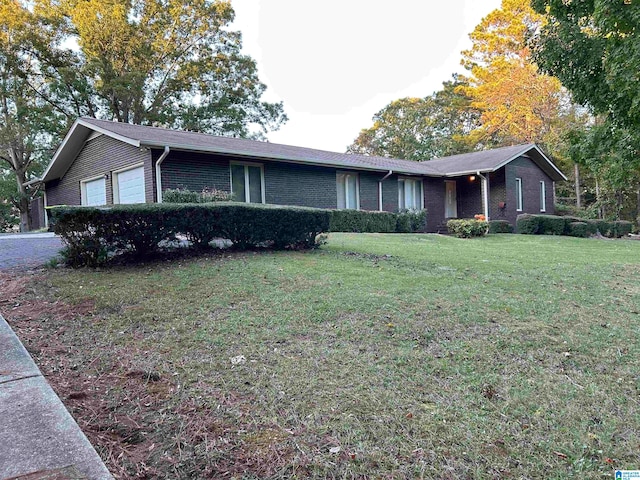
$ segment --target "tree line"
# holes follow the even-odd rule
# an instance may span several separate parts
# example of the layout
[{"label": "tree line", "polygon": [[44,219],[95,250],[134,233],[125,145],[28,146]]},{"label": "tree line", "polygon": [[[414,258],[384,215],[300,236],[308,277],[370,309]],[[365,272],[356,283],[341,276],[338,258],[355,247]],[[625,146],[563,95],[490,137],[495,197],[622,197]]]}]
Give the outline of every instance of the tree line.
[{"label": "tree line", "polygon": [[640,19],[640,6],[625,0],[585,0],[578,2],[555,0],[503,0],[501,7],[487,15],[469,36],[473,46],[462,54],[466,75],[455,75],[438,91],[423,98],[406,98],[395,100],[374,115],[372,126],[363,130],[348,148],[348,152],[423,160],[472,151],[523,143],[536,143],[549,153],[570,178],[570,182],[558,185],[557,196],[574,213],[592,217],[637,219],[640,214],[640,134],[637,128],[640,121],[640,49],[637,35]]},{"label": "tree line", "polygon": [[[535,142],[549,153],[571,180],[557,188],[558,199],[586,216],[635,219],[640,213],[640,91],[640,50],[637,35],[640,19],[640,5],[627,0],[503,0],[501,7],[487,15],[470,35],[473,46],[462,54],[466,75],[453,75],[440,90],[422,98],[404,98],[393,101],[373,116],[373,125],[361,131],[347,152],[396,157],[417,161],[499,146]],[[235,15],[230,0],[32,0],[0,0],[0,229],[16,221],[14,212],[19,212],[22,229],[29,229],[28,205],[37,190],[24,188],[24,183],[39,175],[72,123],[79,115],[231,136],[261,139],[287,121],[282,104],[262,101],[265,85],[259,81],[255,60],[241,53],[242,35],[228,28]]]},{"label": "tree line", "polygon": [[12,223],[15,209],[20,212],[22,229],[29,229],[28,204],[35,192],[24,187],[24,183],[40,174],[65,133],[76,118],[82,116],[101,118],[146,125],[155,125],[239,137],[263,138],[267,132],[278,128],[286,119],[282,104],[265,102],[262,97],[266,87],[259,81],[255,60],[241,53],[242,35],[228,28],[235,15],[229,0],[35,0],[28,2],[17,0],[0,0],[0,223]]}]

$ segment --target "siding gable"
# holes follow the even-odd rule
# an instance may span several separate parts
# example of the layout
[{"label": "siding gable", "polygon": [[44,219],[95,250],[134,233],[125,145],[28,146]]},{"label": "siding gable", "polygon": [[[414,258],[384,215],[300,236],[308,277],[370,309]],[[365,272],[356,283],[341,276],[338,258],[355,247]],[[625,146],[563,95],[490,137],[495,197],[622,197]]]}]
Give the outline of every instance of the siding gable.
[{"label": "siding gable", "polygon": [[102,175],[108,175],[106,182],[106,194],[107,204],[113,204],[113,171],[137,164],[143,163],[145,172],[145,195],[147,204],[153,202],[154,186],[153,169],[151,163],[151,155],[149,151],[142,150],[105,135],[101,135],[87,141],[67,171],[61,179],[47,182],[46,187],[48,206],[59,205],[81,205],[81,199],[80,182],[85,179]]}]

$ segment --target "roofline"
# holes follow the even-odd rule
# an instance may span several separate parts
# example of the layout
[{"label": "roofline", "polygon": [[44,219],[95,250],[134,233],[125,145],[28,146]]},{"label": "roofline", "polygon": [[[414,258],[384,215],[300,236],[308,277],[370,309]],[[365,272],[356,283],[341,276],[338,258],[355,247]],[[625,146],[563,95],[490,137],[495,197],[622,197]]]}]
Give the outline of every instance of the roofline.
[{"label": "roofline", "polygon": [[474,174],[481,172],[490,173],[498,170],[530,150],[535,149],[542,157],[559,175],[565,182],[568,178],[559,170],[536,144],[530,144],[518,153],[510,157],[495,167],[486,169],[476,169],[450,173],[448,173],[444,176],[449,177],[460,176]]},{"label": "roofline", "polygon": [[387,172],[391,169],[396,173],[401,173],[407,175],[430,176],[443,176],[439,173],[411,172],[405,171],[401,168],[385,166],[357,166],[350,164],[339,163],[331,161],[326,163],[306,160],[301,158],[282,155],[264,154],[214,147],[202,147],[185,144],[175,144],[159,142],[144,142],[139,146],[161,149],[168,145],[172,150],[191,151],[195,152],[214,153],[260,159],[275,160],[290,163],[309,165],[323,167],[337,167],[354,170]]},{"label": "roofline", "polygon": [[490,171],[496,171],[530,150],[535,149],[550,166],[559,174],[562,179],[566,181],[567,177],[560,171],[539,147],[535,144],[530,144],[524,149],[518,153],[514,155],[507,160],[503,162]]},{"label": "roofline", "polygon": [[97,126],[80,118],[76,122],[86,127],[99,132],[115,139],[122,141],[135,147],[141,147],[141,141],[137,140],[115,133],[110,130]]},{"label": "roofline", "polygon": [[35,184],[35,180],[42,181],[46,178],[51,169],[54,165],[77,128],[80,125],[108,136],[134,146],[139,147],[140,143],[139,141],[117,134],[111,131],[92,124],[86,121],[81,118],[77,118],[65,136],[62,142],[54,154],[49,164],[41,176],[42,177],[32,180]]}]

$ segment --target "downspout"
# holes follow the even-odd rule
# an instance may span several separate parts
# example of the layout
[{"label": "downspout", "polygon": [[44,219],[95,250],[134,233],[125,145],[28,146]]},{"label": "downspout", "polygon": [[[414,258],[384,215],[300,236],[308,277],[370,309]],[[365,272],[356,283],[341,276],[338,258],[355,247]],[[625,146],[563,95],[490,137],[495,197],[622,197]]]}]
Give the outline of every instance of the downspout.
[{"label": "downspout", "polygon": [[488,185],[487,178],[478,171],[477,170],[477,174],[482,180],[482,187],[483,205],[484,215],[487,222],[489,221],[489,200]]},{"label": "downspout", "polygon": [[166,145],[162,154],[157,160],[155,169],[156,175],[157,199],[157,203],[163,203],[162,193],[161,172],[161,165],[170,152],[170,148]]},{"label": "downspout", "polygon": [[389,169],[389,172],[379,181],[378,186],[378,195],[379,207],[379,211],[383,211],[383,206],[382,189],[382,185],[383,181],[390,177],[393,173],[393,171]]}]

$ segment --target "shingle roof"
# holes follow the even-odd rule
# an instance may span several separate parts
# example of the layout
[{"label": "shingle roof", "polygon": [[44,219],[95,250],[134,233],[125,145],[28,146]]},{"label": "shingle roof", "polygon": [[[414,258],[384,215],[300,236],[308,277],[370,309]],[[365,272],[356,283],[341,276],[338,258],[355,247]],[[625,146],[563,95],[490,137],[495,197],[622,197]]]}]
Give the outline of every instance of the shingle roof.
[{"label": "shingle roof", "polygon": [[82,122],[90,124],[112,132],[120,136],[134,139],[139,141],[140,145],[161,147],[168,146],[173,149],[181,149],[225,153],[257,158],[276,159],[350,168],[377,170],[383,171],[392,170],[410,174],[433,175],[438,175],[442,173],[423,162],[418,162],[382,157],[340,153],[314,149],[253,140],[216,136],[200,133],[174,130],[107,121],[90,118],[83,118]]},{"label": "shingle roof", "polygon": [[361,170],[370,170],[384,172],[391,170],[395,173],[439,177],[494,171],[521,155],[527,154],[555,180],[567,179],[562,174],[535,144],[518,145],[436,159],[425,162],[419,162],[383,157],[340,153],[260,141],[216,136],[200,133],[137,125],[87,118],[78,119],[57,151],[42,178],[45,181],[61,177],[75,157],[91,131],[98,131],[139,147],[143,146],[161,148],[167,146],[172,149],[219,153],[256,159],[273,160]]}]

